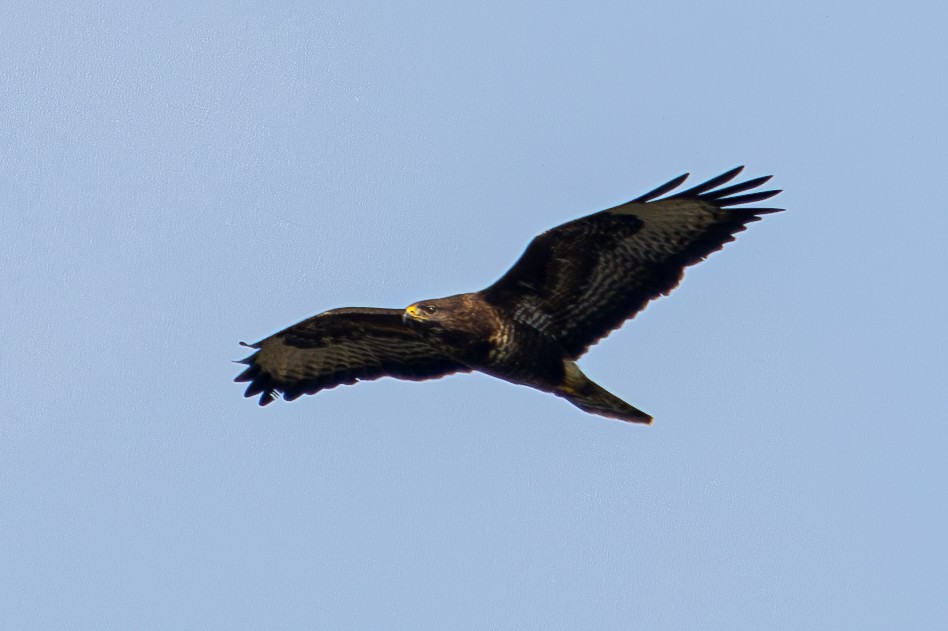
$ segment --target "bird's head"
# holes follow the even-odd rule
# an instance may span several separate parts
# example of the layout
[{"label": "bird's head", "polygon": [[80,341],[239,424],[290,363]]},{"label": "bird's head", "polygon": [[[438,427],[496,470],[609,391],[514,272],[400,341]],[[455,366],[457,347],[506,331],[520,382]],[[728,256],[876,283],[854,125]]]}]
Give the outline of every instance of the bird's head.
[{"label": "bird's head", "polygon": [[459,318],[463,318],[464,310],[464,296],[451,296],[451,297],[421,301],[408,306],[403,313],[403,319],[406,324],[428,328],[441,328],[453,326]]},{"label": "bird's head", "polygon": [[403,320],[408,324],[433,325],[438,324],[445,315],[448,310],[441,300],[430,300],[412,304],[405,309],[403,316]]}]

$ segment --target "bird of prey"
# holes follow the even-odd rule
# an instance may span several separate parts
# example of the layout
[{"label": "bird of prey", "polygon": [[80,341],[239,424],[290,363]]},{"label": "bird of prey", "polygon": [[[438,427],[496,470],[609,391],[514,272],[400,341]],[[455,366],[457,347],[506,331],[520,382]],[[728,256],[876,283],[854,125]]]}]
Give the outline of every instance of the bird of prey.
[{"label": "bird of prey", "polygon": [[680,281],[686,268],[720,249],[748,224],[781,209],[743,206],[772,198],[780,190],[758,190],[771,176],[759,177],[727,186],[744,168],[738,167],[693,188],[674,192],[688,177],[686,173],[629,202],[560,225],[536,236],[516,263],[499,280],[481,291],[416,302],[404,309],[344,308],[325,311],[253,344],[254,353],[241,362],[248,366],[234,381],[249,382],[245,397],[260,395],[259,405],[266,405],[280,395],[288,401],[329,388],[387,376],[415,381],[439,378],[454,373],[477,371],[554,394],[589,413],[629,422],[650,423],[652,417],[593,383],[575,363],[591,346],[644,308],[651,300],[669,293]]}]

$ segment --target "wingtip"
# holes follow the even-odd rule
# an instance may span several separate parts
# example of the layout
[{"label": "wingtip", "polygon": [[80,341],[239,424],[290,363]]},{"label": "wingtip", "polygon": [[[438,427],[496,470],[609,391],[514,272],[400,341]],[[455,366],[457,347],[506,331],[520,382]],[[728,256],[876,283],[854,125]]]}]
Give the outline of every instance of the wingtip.
[{"label": "wingtip", "polygon": [[646,203],[655,199],[677,188],[686,181],[690,174],[686,172],[670,180],[664,184],[646,193],[631,201],[630,203]]},{"label": "wingtip", "polygon": [[707,181],[683,191],[678,192],[673,196],[679,198],[696,197],[700,197],[729,182],[738,176],[744,169],[744,165],[739,165]]},{"label": "wingtip", "polygon": [[771,214],[783,212],[787,210],[784,208],[752,208],[748,210],[758,215]]}]

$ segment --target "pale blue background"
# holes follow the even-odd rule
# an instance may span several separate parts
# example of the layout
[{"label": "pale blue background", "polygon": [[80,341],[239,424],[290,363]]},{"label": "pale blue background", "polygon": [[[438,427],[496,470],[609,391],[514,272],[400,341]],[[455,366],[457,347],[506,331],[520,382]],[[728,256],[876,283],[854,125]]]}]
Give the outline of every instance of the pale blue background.
[{"label": "pale blue background", "polygon": [[[749,2],[570,3],[299,2],[279,5],[10,3],[0,13],[0,627],[7,629],[484,629],[664,629],[943,628],[948,615],[945,528],[948,361],[945,252],[948,227],[948,105],[944,3]],[[239,340],[254,341],[323,309],[351,305],[388,306],[487,286],[513,262],[533,235],[560,222],[632,198],[687,169],[703,179],[743,162],[751,176],[774,172],[786,213],[767,218],[689,274],[682,288],[594,348],[581,364],[594,379],[657,417],[651,429],[589,417],[554,397],[478,375],[419,384],[384,380],[259,409],[234,382]]]}]

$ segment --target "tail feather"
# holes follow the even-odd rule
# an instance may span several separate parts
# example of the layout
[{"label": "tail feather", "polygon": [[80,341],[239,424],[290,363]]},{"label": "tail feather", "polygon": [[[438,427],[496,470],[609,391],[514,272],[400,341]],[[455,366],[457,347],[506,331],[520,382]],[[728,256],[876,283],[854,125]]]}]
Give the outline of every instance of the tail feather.
[{"label": "tail feather", "polygon": [[562,387],[556,390],[555,394],[565,399],[583,411],[613,419],[634,423],[651,424],[652,417],[607,391],[584,375],[573,362],[567,365],[566,380]]}]

